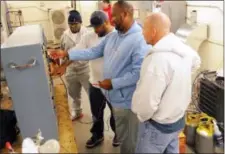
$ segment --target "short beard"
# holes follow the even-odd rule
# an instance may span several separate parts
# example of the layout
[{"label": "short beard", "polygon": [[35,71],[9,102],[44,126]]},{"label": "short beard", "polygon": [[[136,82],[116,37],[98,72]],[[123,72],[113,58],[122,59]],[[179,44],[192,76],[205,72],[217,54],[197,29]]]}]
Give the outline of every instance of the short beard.
[{"label": "short beard", "polygon": [[98,37],[104,37],[106,35],[106,31],[100,33],[98,33]]},{"label": "short beard", "polygon": [[120,32],[123,32],[123,28],[120,26],[115,25],[115,29]]}]

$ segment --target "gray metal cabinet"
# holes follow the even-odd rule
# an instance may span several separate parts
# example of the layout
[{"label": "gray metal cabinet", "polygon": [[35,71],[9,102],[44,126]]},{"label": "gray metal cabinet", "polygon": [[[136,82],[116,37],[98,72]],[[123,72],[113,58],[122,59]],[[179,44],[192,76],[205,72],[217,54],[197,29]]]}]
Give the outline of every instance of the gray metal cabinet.
[{"label": "gray metal cabinet", "polygon": [[23,138],[27,137],[31,137],[35,135],[38,131],[40,129],[45,140],[50,139],[58,139],[57,118],[54,109],[53,97],[52,88],[52,83],[50,78],[48,74],[48,67],[46,58],[45,45],[45,39],[41,25],[28,25],[17,28],[4,44],[1,48],[1,57],[3,68],[11,95],[13,102],[13,106],[16,113],[17,118],[19,127]]}]

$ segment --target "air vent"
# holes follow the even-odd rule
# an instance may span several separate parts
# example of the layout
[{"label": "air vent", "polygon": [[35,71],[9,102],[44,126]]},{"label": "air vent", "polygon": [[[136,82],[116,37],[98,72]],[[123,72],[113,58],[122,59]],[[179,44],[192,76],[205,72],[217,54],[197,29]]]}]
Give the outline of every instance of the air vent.
[{"label": "air vent", "polygon": [[60,11],[54,11],[52,15],[52,20],[54,24],[63,24],[65,21],[65,15]]},{"label": "air vent", "polygon": [[66,19],[68,18],[68,14],[69,10],[65,8],[66,9],[51,10],[50,13],[50,21],[51,27],[53,38],[54,44],[59,44],[60,42],[61,37],[63,33],[68,27],[67,21]]},{"label": "air vent", "polygon": [[64,28],[58,28],[54,30],[54,34],[55,38],[59,40],[60,39],[62,35],[65,30]]}]

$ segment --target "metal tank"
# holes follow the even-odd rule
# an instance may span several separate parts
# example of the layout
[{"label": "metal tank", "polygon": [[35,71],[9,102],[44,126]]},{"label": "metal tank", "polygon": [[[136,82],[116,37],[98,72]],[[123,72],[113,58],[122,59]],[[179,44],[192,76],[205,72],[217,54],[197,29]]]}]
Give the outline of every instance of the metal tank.
[{"label": "metal tank", "polygon": [[210,117],[201,117],[199,125],[196,131],[195,145],[195,149],[197,153],[214,153],[214,140],[213,136],[214,134],[213,123],[213,119]]},{"label": "metal tank", "polygon": [[186,138],[186,143],[191,146],[194,147],[195,144],[196,130],[199,124],[199,121],[201,117],[206,117],[207,115],[203,113],[189,113],[191,112],[187,113],[186,117],[185,121],[186,119],[186,123],[184,131]]}]

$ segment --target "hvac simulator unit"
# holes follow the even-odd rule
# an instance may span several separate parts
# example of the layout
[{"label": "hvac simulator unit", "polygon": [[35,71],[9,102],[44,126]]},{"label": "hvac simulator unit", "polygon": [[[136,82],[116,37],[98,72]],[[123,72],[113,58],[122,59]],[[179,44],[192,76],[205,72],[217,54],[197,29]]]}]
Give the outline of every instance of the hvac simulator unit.
[{"label": "hvac simulator unit", "polygon": [[39,25],[25,25],[27,26],[18,27],[8,39],[1,47],[1,61],[4,72],[13,102],[13,107],[15,111],[17,118],[18,124],[23,138],[29,137],[33,137],[38,131],[40,129],[45,140],[52,139],[58,139],[58,135],[57,120],[54,108],[53,91],[52,81],[49,75],[49,69],[47,60],[46,43],[46,39],[44,35],[42,27]]}]

